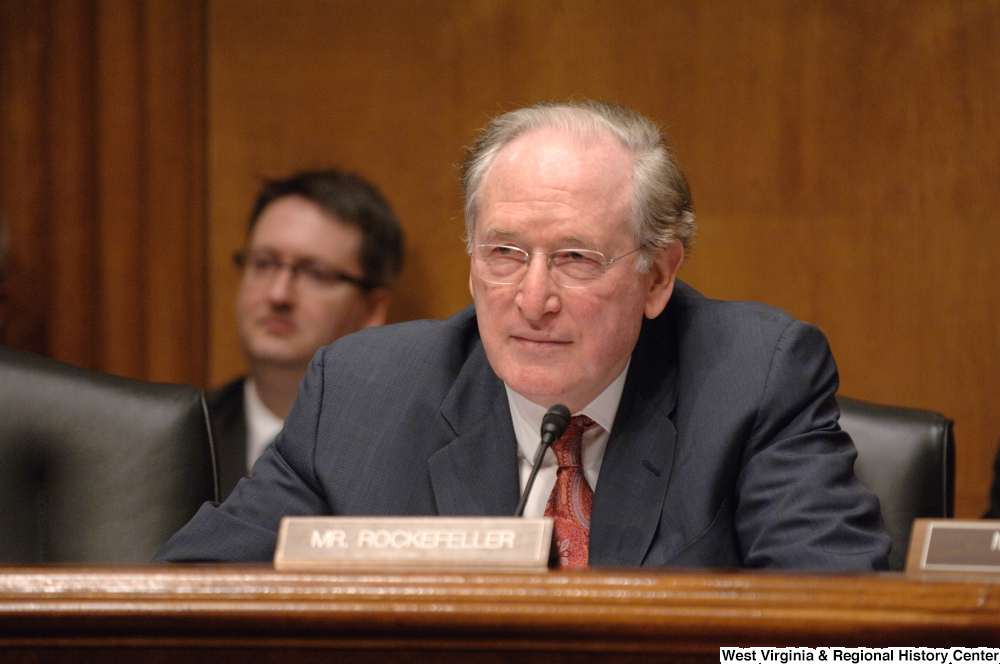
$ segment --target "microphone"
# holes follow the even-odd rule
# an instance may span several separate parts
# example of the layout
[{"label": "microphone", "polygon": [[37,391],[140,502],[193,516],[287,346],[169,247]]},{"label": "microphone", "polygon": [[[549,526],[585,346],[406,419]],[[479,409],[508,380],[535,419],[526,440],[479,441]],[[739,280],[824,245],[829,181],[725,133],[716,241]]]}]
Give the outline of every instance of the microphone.
[{"label": "microphone", "polygon": [[545,453],[548,449],[565,431],[569,426],[571,414],[568,408],[561,404],[556,404],[549,409],[543,418],[541,429],[541,442],[535,457],[532,469],[514,515],[517,517],[522,516],[528,496],[531,490]]}]

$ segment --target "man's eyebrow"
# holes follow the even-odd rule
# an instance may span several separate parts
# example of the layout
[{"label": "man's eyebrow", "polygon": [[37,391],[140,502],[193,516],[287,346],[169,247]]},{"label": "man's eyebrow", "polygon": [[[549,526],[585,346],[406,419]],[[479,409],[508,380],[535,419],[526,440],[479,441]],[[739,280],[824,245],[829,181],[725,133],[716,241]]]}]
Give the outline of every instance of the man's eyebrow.
[{"label": "man's eyebrow", "polygon": [[[567,235],[556,240],[551,250],[579,248],[601,251],[601,249],[593,239],[587,238],[577,235]],[[484,232],[484,241],[500,241],[514,244],[519,239],[519,235],[514,231],[507,229],[495,227],[487,227]]]},{"label": "man's eyebrow", "polygon": [[512,230],[494,227],[489,227],[485,229],[484,235],[484,239],[491,240],[504,240],[509,241],[518,236]]},{"label": "man's eyebrow", "polygon": [[570,248],[577,247],[596,251],[600,251],[600,249],[595,241],[592,239],[576,235],[562,237],[558,242],[561,248]]},{"label": "man's eyebrow", "polygon": [[322,256],[308,253],[295,253],[290,256],[285,252],[273,247],[269,245],[264,245],[247,249],[248,253],[263,254],[281,259],[287,258],[297,263],[308,262],[331,266],[332,264],[329,260]]}]

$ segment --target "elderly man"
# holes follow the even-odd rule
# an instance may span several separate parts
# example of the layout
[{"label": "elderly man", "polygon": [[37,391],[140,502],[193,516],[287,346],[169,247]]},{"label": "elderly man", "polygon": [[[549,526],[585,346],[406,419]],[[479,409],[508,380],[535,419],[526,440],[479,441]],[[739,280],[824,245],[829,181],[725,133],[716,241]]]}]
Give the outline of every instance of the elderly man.
[{"label": "elderly man", "polygon": [[390,300],[390,289],[402,266],[403,234],[395,213],[374,186],[356,175],[328,170],[307,171],[266,182],[255,202],[248,227],[246,247],[235,256],[242,273],[236,304],[239,333],[249,372],[211,394],[219,460],[221,496],[225,499],[279,432],[312,357],[319,348],[360,329],[384,324]]},{"label": "elderly man", "polygon": [[589,102],[535,106],[502,115],[491,122],[468,154],[464,174],[471,289],[475,304],[445,321],[423,321],[353,334],[316,355],[282,433],[255,473],[223,506],[207,505],[157,556],[164,560],[269,560],[283,515],[511,515],[533,462],[543,415],[552,404],[564,403],[576,417],[544,461],[525,514],[553,516],[561,564],[869,569],[885,567],[889,546],[876,499],[852,475],[856,449],[837,423],[837,370],[821,332],[768,306],[707,300],[675,278],[695,229],[688,187],[652,122],[623,107]]}]

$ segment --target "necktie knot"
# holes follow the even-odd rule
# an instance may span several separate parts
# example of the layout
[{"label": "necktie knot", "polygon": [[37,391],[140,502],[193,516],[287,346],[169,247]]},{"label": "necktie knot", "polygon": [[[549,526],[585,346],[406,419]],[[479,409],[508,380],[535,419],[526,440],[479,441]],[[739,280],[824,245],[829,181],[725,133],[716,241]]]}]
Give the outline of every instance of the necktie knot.
[{"label": "necktie knot", "polygon": [[571,418],[571,422],[561,437],[551,446],[556,457],[559,468],[576,467],[582,466],[581,455],[583,433],[597,426],[597,423],[587,416],[580,415]]}]

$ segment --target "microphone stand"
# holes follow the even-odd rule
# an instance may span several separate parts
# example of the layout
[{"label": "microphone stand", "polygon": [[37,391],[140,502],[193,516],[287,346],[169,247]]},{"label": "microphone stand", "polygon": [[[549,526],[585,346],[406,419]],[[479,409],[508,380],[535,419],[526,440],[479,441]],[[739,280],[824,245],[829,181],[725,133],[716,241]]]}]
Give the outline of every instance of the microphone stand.
[{"label": "microphone stand", "polygon": [[557,439],[564,433],[570,422],[571,415],[567,407],[561,404],[557,404],[548,410],[543,419],[541,430],[541,441],[534,460],[533,466],[515,512],[514,516],[519,517],[523,516],[528,496],[532,488],[543,458],[546,452]]}]

